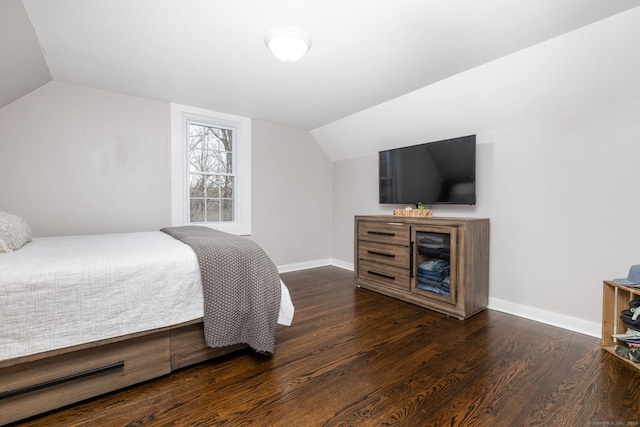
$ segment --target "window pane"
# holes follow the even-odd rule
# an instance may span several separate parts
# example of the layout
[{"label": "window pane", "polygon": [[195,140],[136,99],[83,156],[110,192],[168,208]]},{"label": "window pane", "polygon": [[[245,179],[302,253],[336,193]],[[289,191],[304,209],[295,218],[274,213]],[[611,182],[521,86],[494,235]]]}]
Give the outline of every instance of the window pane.
[{"label": "window pane", "polygon": [[204,222],[205,220],[204,199],[191,199],[190,204],[190,222]]},{"label": "window pane", "polygon": [[212,151],[211,156],[213,160],[212,162],[210,171],[218,173],[232,173],[232,152],[228,151]]},{"label": "window pane", "polygon": [[202,126],[194,125],[190,125],[189,130],[189,169],[192,171],[196,171],[201,172],[206,171],[206,153],[207,155],[206,147],[204,143],[204,138],[205,128]]},{"label": "window pane", "polygon": [[205,193],[207,198],[219,198],[219,190],[218,177],[216,176],[207,176],[206,179],[206,184]]},{"label": "window pane", "polygon": [[200,174],[190,174],[190,197],[195,197],[200,198],[204,197],[205,193],[205,176]]},{"label": "window pane", "polygon": [[221,221],[220,214],[220,201],[218,200],[208,200],[207,203],[207,222],[216,222]]},{"label": "window pane", "polygon": [[234,219],[233,200],[229,199],[223,199],[222,202],[222,211],[221,213],[222,219],[220,220],[225,221],[233,221]]},{"label": "window pane", "polygon": [[221,192],[220,197],[233,199],[235,195],[234,194],[234,177],[230,176],[221,177],[222,179],[221,189],[220,194]]}]

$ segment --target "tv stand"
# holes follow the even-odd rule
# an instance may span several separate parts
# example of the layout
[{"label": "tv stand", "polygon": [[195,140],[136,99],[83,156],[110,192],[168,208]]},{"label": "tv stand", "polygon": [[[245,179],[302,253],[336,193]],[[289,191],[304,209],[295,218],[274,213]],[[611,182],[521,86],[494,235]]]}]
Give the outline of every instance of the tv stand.
[{"label": "tv stand", "polygon": [[488,299],[489,243],[489,218],[449,218],[382,216],[355,216],[355,243],[354,272],[356,285],[461,319],[467,318],[487,307]]}]

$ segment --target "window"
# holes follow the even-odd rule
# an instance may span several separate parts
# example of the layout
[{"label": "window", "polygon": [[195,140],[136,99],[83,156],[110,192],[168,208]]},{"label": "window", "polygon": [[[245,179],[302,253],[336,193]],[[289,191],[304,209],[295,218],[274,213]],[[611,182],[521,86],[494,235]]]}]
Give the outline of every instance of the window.
[{"label": "window", "polygon": [[188,140],[187,149],[187,154],[189,161],[188,171],[189,191],[189,222],[193,223],[222,222],[234,221],[234,190],[235,172],[233,155],[235,151],[235,129],[226,128],[204,124],[187,119],[186,127]]},{"label": "window", "polygon": [[189,224],[209,226],[230,233],[247,235],[251,233],[250,200],[250,140],[251,124],[250,119],[176,104],[171,104],[172,184],[172,222],[173,226]]}]

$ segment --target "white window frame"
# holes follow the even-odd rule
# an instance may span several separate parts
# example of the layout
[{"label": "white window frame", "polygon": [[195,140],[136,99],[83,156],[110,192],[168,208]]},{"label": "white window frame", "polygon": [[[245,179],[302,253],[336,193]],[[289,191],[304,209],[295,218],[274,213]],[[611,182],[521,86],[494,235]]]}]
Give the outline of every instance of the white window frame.
[{"label": "white window frame", "polygon": [[171,110],[171,221],[173,226],[190,225],[189,206],[190,201],[188,185],[188,135],[187,120],[196,121],[201,124],[235,129],[236,139],[234,143],[234,165],[236,173],[236,179],[234,191],[235,199],[235,210],[234,221],[227,221],[200,223],[192,224],[206,226],[222,231],[238,235],[251,235],[251,119],[194,107],[171,103]]}]

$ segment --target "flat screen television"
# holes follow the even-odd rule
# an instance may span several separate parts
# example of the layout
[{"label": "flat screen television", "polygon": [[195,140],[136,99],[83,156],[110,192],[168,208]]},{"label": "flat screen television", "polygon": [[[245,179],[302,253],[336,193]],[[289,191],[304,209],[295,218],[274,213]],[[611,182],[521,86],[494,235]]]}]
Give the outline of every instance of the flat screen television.
[{"label": "flat screen television", "polygon": [[388,150],[379,152],[379,204],[453,204],[474,205],[476,201],[475,177],[476,167],[476,135],[461,137]]}]

